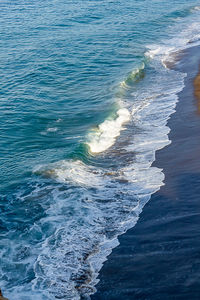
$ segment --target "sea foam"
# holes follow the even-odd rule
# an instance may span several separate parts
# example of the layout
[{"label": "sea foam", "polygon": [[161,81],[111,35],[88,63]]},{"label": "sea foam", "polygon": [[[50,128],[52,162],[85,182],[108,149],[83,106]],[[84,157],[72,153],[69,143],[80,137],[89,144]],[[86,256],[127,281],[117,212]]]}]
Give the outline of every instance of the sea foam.
[{"label": "sea foam", "polygon": [[130,112],[125,108],[120,108],[117,112],[117,117],[114,119],[107,119],[97,127],[97,129],[92,130],[88,135],[88,140],[87,144],[89,147],[91,153],[99,153],[104,151],[108,149],[114,144],[116,139],[120,134],[121,130],[124,130],[123,125],[126,123],[130,120]]}]

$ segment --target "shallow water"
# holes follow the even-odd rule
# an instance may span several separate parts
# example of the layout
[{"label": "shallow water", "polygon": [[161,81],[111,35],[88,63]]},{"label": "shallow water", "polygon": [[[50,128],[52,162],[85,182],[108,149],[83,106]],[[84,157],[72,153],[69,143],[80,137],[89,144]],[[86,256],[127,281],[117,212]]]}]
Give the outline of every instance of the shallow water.
[{"label": "shallow water", "polygon": [[140,2],[135,0],[129,3],[123,0],[118,2],[108,1],[35,1],[30,4],[28,1],[5,1],[0,4],[1,41],[0,62],[3,76],[1,80],[0,134],[0,149],[1,157],[0,180],[1,184],[0,217],[0,285],[10,299],[78,299],[82,296],[87,297],[94,292],[98,273],[107,256],[118,243],[117,237],[135,224],[142,209],[153,193],[161,187],[164,177],[162,170],[151,166],[155,158],[155,151],[169,144],[167,120],[175,110],[177,99],[176,95],[183,87],[186,74],[167,69],[165,61],[172,59],[171,53],[199,43],[200,34],[199,25],[199,1],[176,1],[164,3],[160,1],[146,1]]}]

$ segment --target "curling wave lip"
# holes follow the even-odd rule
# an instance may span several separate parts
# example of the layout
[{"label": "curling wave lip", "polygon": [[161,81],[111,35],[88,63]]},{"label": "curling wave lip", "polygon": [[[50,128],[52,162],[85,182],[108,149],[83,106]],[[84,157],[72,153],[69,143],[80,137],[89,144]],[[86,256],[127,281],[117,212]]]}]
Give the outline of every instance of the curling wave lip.
[{"label": "curling wave lip", "polygon": [[111,147],[115,142],[117,137],[120,135],[121,130],[123,130],[123,125],[129,121],[130,119],[130,114],[127,108],[122,108],[117,111],[117,118],[115,119],[110,119],[112,120],[106,119],[103,123],[99,124],[97,129],[92,132],[89,132],[87,146],[88,144],[91,153],[99,153],[104,151]]}]

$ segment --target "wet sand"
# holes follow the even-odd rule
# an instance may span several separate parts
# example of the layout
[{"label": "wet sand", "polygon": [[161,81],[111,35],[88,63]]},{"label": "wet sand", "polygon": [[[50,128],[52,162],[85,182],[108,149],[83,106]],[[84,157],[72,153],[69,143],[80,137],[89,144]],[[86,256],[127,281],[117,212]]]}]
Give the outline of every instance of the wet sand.
[{"label": "wet sand", "polygon": [[136,226],[123,235],[119,237],[120,245],[112,252],[101,271],[99,277],[100,281],[97,287],[97,293],[91,297],[92,300],[135,299],[155,300],[176,299],[200,299],[200,115],[200,74],[197,78],[200,61],[200,47],[193,47],[186,51],[180,62],[175,67],[187,73],[185,88],[179,94],[179,101],[175,112],[169,120],[168,125],[171,129],[169,137],[172,143],[156,153],[156,160],[153,165],[162,168],[165,174],[165,184],[151,199],[145,207]]}]

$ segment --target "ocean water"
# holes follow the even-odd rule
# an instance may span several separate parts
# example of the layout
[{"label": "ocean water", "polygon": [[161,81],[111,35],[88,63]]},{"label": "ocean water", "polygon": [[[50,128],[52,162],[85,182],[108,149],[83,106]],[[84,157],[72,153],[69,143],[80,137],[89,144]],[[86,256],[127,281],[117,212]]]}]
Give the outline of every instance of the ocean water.
[{"label": "ocean water", "polygon": [[184,49],[200,43],[200,2],[181,0],[168,1],[154,0],[111,1],[107,0],[65,1],[50,0],[40,1],[5,0],[0,2],[0,32],[1,36],[0,59],[1,74],[0,89],[1,94],[0,119],[0,286],[9,300],[88,299],[95,291],[99,272],[104,261],[118,243],[117,237],[135,225],[144,206],[155,192],[164,184],[164,174],[162,170],[152,166],[156,151],[169,144],[167,120],[175,110],[178,99],[177,93],[183,89],[185,74],[169,69],[169,64],[176,63],[180,52]]}]

